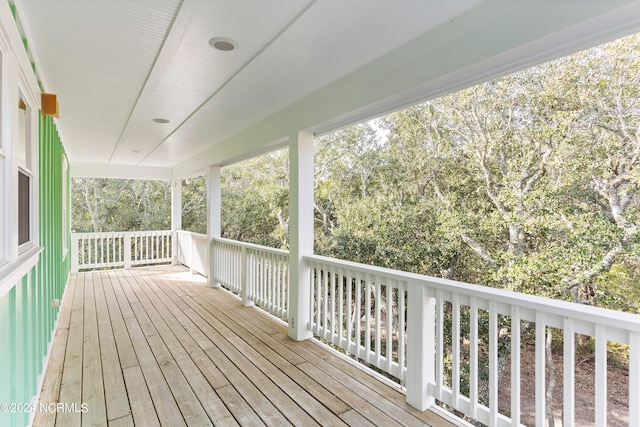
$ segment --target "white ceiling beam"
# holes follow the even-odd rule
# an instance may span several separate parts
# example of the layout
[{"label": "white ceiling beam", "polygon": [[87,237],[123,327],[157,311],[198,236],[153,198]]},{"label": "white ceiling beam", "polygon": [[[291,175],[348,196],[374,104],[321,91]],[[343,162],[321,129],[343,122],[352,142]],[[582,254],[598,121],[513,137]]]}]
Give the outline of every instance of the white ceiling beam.
[{"label": "white ceiling beam", "polygon": [[161,180],[170,180],[173,178],[171,169],[158,167],[142,167],[114,165],[86,163],[71,163],[70,168],[71,176],[78,178],[101,178],[124,179]]}]

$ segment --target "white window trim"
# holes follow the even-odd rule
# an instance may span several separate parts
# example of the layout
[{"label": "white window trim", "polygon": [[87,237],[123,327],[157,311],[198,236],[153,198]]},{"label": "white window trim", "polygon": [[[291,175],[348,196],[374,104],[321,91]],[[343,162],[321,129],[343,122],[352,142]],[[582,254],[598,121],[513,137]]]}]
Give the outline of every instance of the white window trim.
[{"label": "white window trim", "polygon": [[12,159],[15,172],[14,190],[16,191],[16,203],[14,212],[16,235],[20,220],[18,212],[19,197],[18,190],[18,181],[20,172],[29,177],[29,241],[18,245],[18,255],[22,254],[30,248],[38,245],[38,225],[39,221],[38,210],[38,188],[37,183],[38,177],[36,173],[38,165],[37,145],[38,133],[38,124],[36,120],[37,114],[34,113],[37,107],[33,98],[27,95],[27,91],[23,90],[23,83],[19,78],[17,94],[17,98],[14,103],[14,109],[15,115],[12,119],[15,127],[12,137],[12,141],[17,141],[19,124],[18,113],[18,100],[22,99],[26,105],[25,138],[26,166],[22,166],[18,164],[17,155]]},{"label": "white window trim", "polygon": [[[43,248],[39,247],[39,233],[38,172],[39,168],[38,149],[38,111],[40,107],[40,89],[9,6],[5,3],[0,5],[0,174],[0,251],[0,299],[12,289],[39,261],[39,255]],[[23,170],[30,178],[30,241],[18,246],[18,170]],[[28,108],[27,131],[27,148],[30,152],[28,168],[18,168],[17,153],[12,146],[17,137],[18,111],[18,101],[21,96]]]},{"label": "white window trim", "polygon": [[30,247],[24,249],[24,250],[15,262],[11,263],[4,261],[0,266],[0,300],[38,263],[40,253],[44,248],[32,244]]}]

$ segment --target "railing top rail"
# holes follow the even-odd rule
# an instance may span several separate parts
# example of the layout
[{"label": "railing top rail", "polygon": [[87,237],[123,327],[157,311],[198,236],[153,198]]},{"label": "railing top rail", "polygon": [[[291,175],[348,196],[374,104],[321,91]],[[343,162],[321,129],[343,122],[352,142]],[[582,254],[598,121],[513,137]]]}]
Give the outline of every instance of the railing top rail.
[{"label": "railing top rail", "polygon": [[71,235],[74,236],[105,236],[105,237],[109,236],[129,234],[138,234],[136,235],[143,234],[152,233],[156,234],[161,233],[171,233],[171,230],[146,230],[142,231],[124,231],[102,232],[72,232]]},{"label": "railing top rail", "polygon": [[176,230],[176,233],[179,234],[186,234],[202,238],[206,238],[207,236],[206,234],[198,233],[185,230]]},{"label": "railing top rail", "polygon": [[213,238],[214,241],[217,242],[232,244],[238,246],[262,251],[276,254],[280,255],[284,255],[288,256],[289,252],[286,250],[273,248],[265,246],[249,243],[242,242],[230,239],[222,238]]},{"label": "railing top rail", "polygon": [[419,284],[448,292],[456,293],[517,306],[524,308],[575,319],[622,329],[640,333],[640,315],[563,301],[484,286],[390,269],[317,255],[304,256],[305,261],[318,262],[340,268],[346,268],[368,274],[375,274],[397,280]]}]

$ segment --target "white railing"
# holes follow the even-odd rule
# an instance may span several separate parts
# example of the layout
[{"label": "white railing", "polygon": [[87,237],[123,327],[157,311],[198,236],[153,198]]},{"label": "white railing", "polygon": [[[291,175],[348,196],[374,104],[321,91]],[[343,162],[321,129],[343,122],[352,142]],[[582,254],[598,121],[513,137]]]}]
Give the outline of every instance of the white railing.
[{"label": "white railing", "polygon": [[314,334],[339,347],[363,361],[388,373],[404,382],[406,375],[406,324],[405,320],[408,280],[363,266],[334,259],[314,256],[308,258],[310,268],[313,303],[312,310],[311,329]]},{"label": "white railing", "polygon": [[[607,425],[607,342],[614,342],[630,346],[629,365],[629,425],[640,426],[640,316],[447,280],[343,261],[314,255],[305,257],[310,268],[313,302],[310,322],[313,333],[340,347],[350,354],[398,378],[407,385],[407,400],[414,406],[424,408],[437,400],[481,423],[491,426],[522,425],[521,391],[527,386],[521,375],[521,359],[524,340],[535,342],[535,425],[545,425],[546,359],[545,336],[548,328],[554,328],[555,336],[562,336],[563,347],[562,378],[556,378],[556,387],[563,389],[562,409],[564,426],[574,426],[575,400],[576,340],[577,334],[595,339],[595,386],[593,416],[596,425]],[[500,375],[508,370],[511,377],[510,392],[505,395],[499,389]],[[511,402],[507,409],[498,402],[506,397]]]},{"label": "white railing", "polygon": [[241,296],[245,305],[256,304],[272,314],[283,319],[287,319],[287,312],[289,281],[289,255],[287,251],[220,238],[216,238],[213,243],[214,283],[218,283],[237,295]]},{"label": "white railing", "polygon": [[172,233],[169,229],[161,231],[119,232],[93,233],[72,233],[71,268],[73,272],[90,269],[103,268],[129,268],[133,266],[157,264],[171,262],[172,258]]},{"label": "white railing", "polygon": [[175,254],[177,262],[190,268],[192,274],[197,273],[207,277],[207,235],[180,230],[176,231],[175,246]]}]

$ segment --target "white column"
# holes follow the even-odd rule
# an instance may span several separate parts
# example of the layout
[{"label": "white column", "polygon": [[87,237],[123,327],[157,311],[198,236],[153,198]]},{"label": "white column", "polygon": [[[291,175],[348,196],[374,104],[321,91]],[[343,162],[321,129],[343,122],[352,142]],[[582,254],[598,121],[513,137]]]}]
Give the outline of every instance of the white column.
[{"label": "white column", "polygon": [[313,134],[308,132],[301,132],[291,138],[289,144],[290,180],[290,199],[289,203],[290,215],[289,229],[290,247],[290,281],[288,314],[288,334],[292,339],[300,341],[311,337],[310,323],[311,309],[311,289],[309,268],[303,260],[303,256],[313,254],[314,229],[314,169],[313,148],[314,138]]},{"label": "white column", "polygon": [[221,169],[220,165],[213,165],[208,168],[207,179],[207,214],[208,254],[208,268],[207,275],[209,287],[218,287],[221,285],[215,281],[217,269],[214,253],[215,248],[213,239],[221,237]]},{"label": "white column", "polygon": [[428,296],[427,289],[422,283],[410,282],[408,287],[407,350],[407,365],[406,398],[407,403],[420,411],[424,411],[435,403],[434,397],[428,394],[428,382],[434,382],[435,378],[435,299]]},{"label": "white column", "polygon": [[178,256],[177,231],[182,229],[182,182],[181,178],[176,180],[172,180],[171,185],[171,211],[172,251],[172,264],[178,264]]}]

